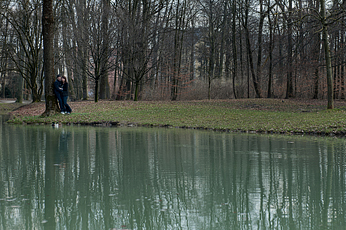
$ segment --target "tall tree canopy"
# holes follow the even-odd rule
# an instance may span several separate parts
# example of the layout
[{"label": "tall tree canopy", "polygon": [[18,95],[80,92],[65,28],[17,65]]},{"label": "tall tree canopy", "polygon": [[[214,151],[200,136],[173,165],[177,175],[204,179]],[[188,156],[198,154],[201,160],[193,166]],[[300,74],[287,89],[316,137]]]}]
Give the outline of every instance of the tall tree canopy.
[{"label": "tall tree canopy", "polygon": [[[15,92],[18,86],[13,79],[24,78],[23,95],[35,101],[41,100],[43,88],[45,88],[45,99],[49,98],[49,86],[56,73],[62,73],[69,78],[72,100],[94,98],[96,103],[98,99],[173,100],[215,98],[246,98],[250,97],[311,98],[328,99],[328,108],[334,108],[333,99],[345,99],[345,3],[338,0],[326,5],[323,0],[315,1],[289,0],[207,0],[90,0],[43,1],[43,6],[39,0],[3,0],[0,7],[0,46],[2,57],[0,64],[0,84],[4,90]],[[42,9],[42,24],[38,13]],[[46,12],[47,5],[52,6],[51,10]],[[44,69],[42,65],[42,56],[44,56]],[[45,87],[43,87],[43,76],[45,80]],[[43,28],[41,35],[40,24]]]}]

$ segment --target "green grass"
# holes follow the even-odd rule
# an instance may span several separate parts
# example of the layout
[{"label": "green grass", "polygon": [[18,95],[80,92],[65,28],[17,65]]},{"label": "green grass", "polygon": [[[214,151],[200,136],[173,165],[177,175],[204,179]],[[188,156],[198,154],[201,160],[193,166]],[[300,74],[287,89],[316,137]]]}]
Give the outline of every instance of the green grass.
[{"label": "green grass", "polygon": [[125,125],[132,124],[143,126],[165,126],[191,128],[197,128],[221,130],[233,131],[256,132],[291,133],[302,133],[335,134],[342,135],[346,134],[346,105],[342,104],[336,109],[332,110],[326,110],[322,102],[317,103],[314,101],[310,103],[299,101],[289,100],[284,103],[280,100],[264,99],[251,99],[245,100],[207,101],[154,102],[104,101],[96,103],[86,102],[71,103],[74,113],[67,115],[58,114],[46,118],[38,116],[22,116],[14,114],[14,118],[9,122],[14,123],[42,123],[49,124],[53,122],[57,122],[73,124],[83,123],[90,124],[97,123],[118,122]]},{"label": "green grass", "polygon": [[16,103],[0,103],[0,115],[5,115],[14,110],[15,109],[20,108],[18,107],[22,106],[22,104]]}]

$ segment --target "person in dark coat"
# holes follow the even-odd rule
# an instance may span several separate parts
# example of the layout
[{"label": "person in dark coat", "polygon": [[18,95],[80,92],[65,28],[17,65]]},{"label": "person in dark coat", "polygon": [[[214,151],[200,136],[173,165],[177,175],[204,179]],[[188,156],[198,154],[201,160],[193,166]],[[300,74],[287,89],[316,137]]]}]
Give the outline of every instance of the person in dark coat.
[{"label": "person in dark coat", "polygon": [[70,114],[72,111],[71,107],[67,104],[68,94],[68,85],[67,78],[64,76],[62,76],[62,85],[63,91],[62,91],[64,112],[68,114]]},{"label": "person in dark coat", "polygon": [[57,75],[57,78],[55,82],[54,83],[54,92],[56,96],[56,97],[58,100],[61,113],[64,114],[64,110],[62,94],[63,90],[62,85],[62,79],[61,75]]}]

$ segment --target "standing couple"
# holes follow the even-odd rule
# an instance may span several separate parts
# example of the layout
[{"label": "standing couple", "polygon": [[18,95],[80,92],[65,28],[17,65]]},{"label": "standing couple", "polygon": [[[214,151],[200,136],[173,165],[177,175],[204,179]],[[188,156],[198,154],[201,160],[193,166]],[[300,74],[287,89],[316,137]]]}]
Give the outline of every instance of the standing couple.
[{"label": "standing couple", "polygon": [[65,76],[57,75],[57,79],[54,83],[54,92],[58,100],[61,113],[62,114],[69,114],[73,111],[72,110],[68,104],[67,105],[68,91],[68,84],[67,79]]}]

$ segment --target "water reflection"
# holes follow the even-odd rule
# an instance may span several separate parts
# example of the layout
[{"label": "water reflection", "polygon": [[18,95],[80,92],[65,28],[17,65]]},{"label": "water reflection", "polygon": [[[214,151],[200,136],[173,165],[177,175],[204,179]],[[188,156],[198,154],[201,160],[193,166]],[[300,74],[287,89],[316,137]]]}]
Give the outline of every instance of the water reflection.
[{"label": "water reflection", "polygon": [[228,134],[182,130],[117,128],[67,127],[56,129],[44,126],[19,126],[3,125],[0,130],[0,229],[260,229],[344,229],[346,201],[345,196],[345,141],[341,139],[327,139],[307,137],[292,137]]}]

